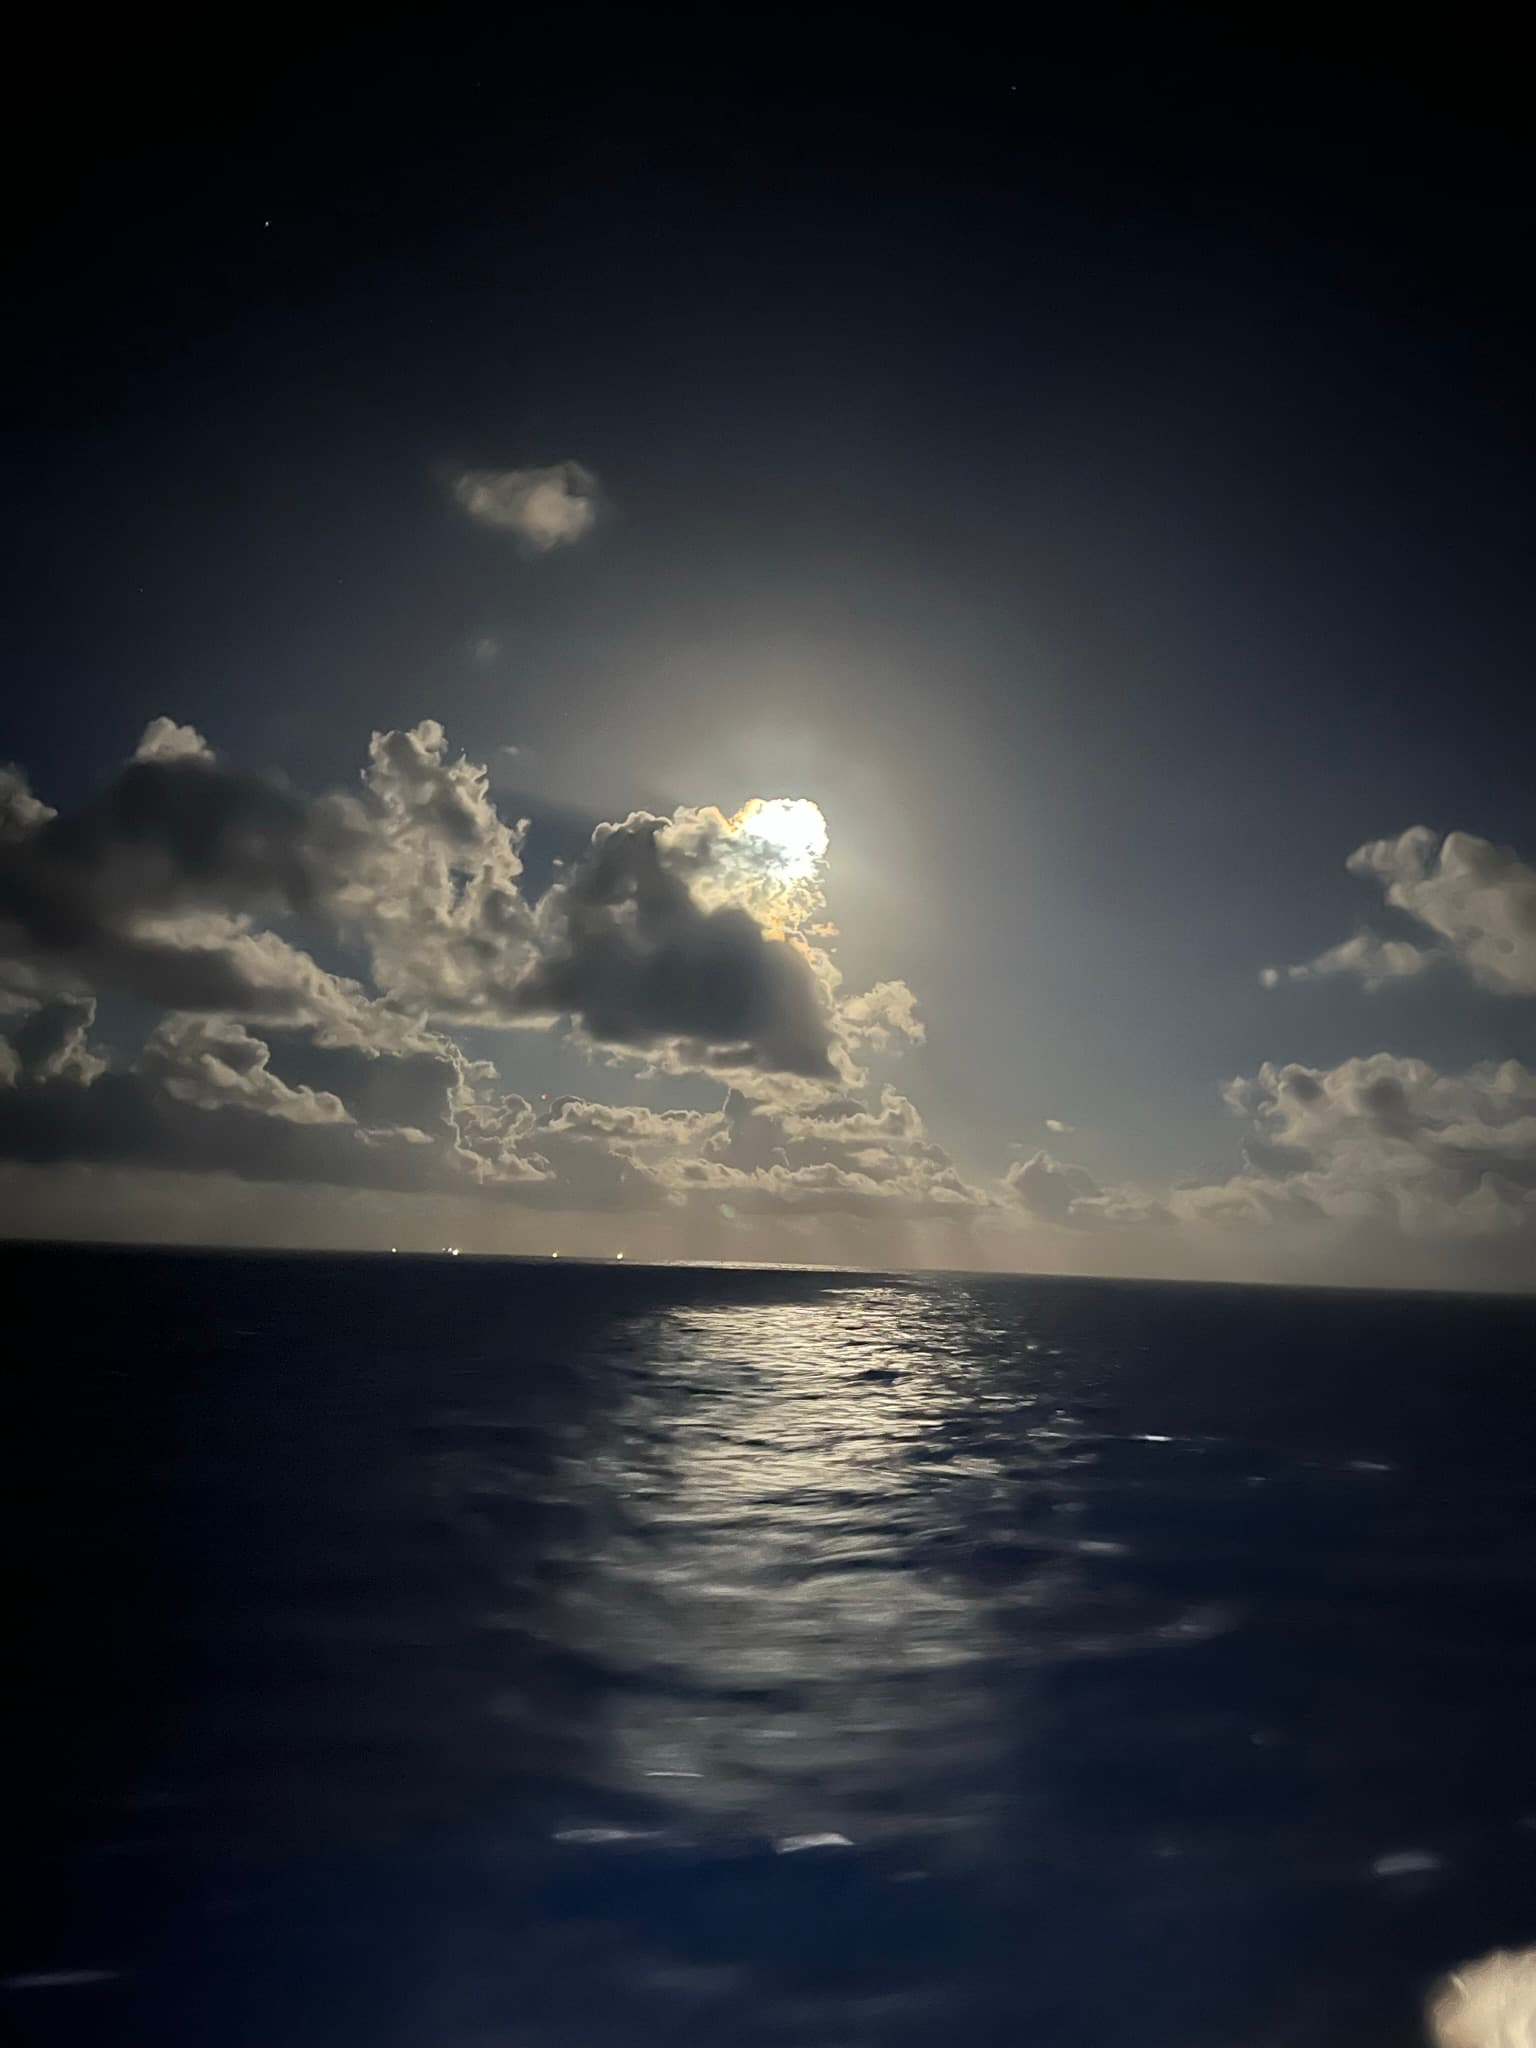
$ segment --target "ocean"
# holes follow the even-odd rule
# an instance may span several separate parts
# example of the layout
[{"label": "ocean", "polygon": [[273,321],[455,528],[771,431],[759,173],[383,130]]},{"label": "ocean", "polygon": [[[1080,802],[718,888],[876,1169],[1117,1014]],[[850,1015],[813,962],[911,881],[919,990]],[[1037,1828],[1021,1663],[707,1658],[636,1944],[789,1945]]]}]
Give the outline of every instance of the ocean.
[{"label": "ocean", "polygon": [[1502,1300],[995,1278],[9,1247],[0,1254],[10,1339],[3,1368],[10,1874],[0,2022],[26,2041],[181,2048],[581,2048],[654,2043],[833,2048],[1002,2043],[1021,2048],[1405,2048],[1422,2040],[1426,1987],[1464,1958],[1536,1942],[1536,1304]]}]

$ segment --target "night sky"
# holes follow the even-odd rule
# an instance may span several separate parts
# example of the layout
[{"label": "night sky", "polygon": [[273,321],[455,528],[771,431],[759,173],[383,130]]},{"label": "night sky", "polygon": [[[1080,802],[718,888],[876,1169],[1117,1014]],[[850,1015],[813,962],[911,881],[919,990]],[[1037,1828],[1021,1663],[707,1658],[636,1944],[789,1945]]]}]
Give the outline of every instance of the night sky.
[{"label": "night sky", "polygon": [[827,1261],[1506,1286],[1536,1279],[1536,691],[1531,682],[1530,120],[1514,51],[1478,34],[1355,46],[1320,32],[1047,49],[1040,40],[679,32],[537,47],[439,21],[327,40],[273,20],[187,41],[135,24],[53,45],[17,85],[9,260],[19,310],[10,377],[0,823],[0,1229],[36,1234]]}]

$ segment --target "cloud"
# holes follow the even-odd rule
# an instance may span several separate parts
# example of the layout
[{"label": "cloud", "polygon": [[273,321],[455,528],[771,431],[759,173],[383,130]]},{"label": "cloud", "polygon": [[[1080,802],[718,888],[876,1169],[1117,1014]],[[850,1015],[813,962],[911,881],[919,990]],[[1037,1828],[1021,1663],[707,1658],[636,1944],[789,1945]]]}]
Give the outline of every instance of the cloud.
[{"label": "cloud", "polygon": [[400,1038],[394,1046],[362,1040],[343,1042],[308,1031],[267,1028],[264,1034],[271,1072],[289,1087],[334,1097],[352,1119],[367,1128],[410,1129],[429,1135],[446,1133],[463,1103],[473,1099],[475,1089],[495,1080],[490,1063],[469,1061],[450,1039],[430,1031]]},{"label": "cloud", "polygon": [[833,1018],[804,951],[768,935],[746,909],[727,903],[709,909],[698,900],[685,874],[665,855],[668,821],[637,812],[622,824],[599,827],[587,854],[543,897],[538,914],[539,957],[509,995],[514,1011],[528,1017],[568,1017],[596,1042],[642,1052],[669,1065],[722,1070],[757,1070],[828,1083],[836,1080]]},{"label": "cloud", "polygon": [[368,952],[372,977],[380,992],[404,1008],[453,1024],[504,1024],[516,1019],[512,990],[534,962],[533,913],[521,891],[523,828],[503,822],[491,797],[487,768],[450,754],[442,726],[428,719],[411,730],[373,734],[361,794],[321,799],[322,838],[331,853],[325,903],[340,929]]},{"label": "cloud", "polygon": [[1536,872],[1511,850],[1462,831],[1440,835],[1426,827],[1414,827],[1394,838],[1365,843],[1348,858],[1349,872],[1381,885],[1386,903],[1433,933],[1435,942],[1425,947],[1364,932],[1297,967],[1264,969],[1260,979],[1268,986],[1341,974],[1354,975],[1369,987],[1419,975],[1440,959],[1457,963],[1483,988],[1502,995],[1536,995]]},{"label": "cloud", "polygon": [[1251,1125],[1244,1170],[1222,1183],[1179,1189],[1170,1200],[1184,1220],[1260,1226],[1329,1224],[1389,1233],[1406,1241],[1436,1238],[1536,1239],[1536,1073],[1514,1061],[1480,1064],[1458,1074],[1443,1074],[1426,1062],[1380,1053],[1324,1069],[1267,1063],[1253,1076],[1227,1084],[1226,1101]]},{"label": "cloud", "polygon": [[95,999],[68,993],[43,1001],[23,1015],[0,1042],[0,1082],[45,1081],[65,1077],[87,1084],[103,1071],[105,1063],[89,1049],[89,1034],[96,1015]]},{"label": "cloud", "polygon": [[212,750],[201,734],[192,726],[179,724],[167,717],[161,716],[151,721],[142,736],[132,758],[138,761],[190,759],[213,760]]},{"label": "cloud", "polygon": [[56,815],[55,811],[34,796],[23,771],[13,764],[0,764],[0,842],[25,838]]},{"label": "cloud", "polygon": [[712,1186],[746,1207],[808,1206],[866,1215],[889,1209],[910,1215],[949,1216],[988,1209],[996,1199],[961,1179],[946,1151],[929,1139],[916,1106],[887,1083],[875,1108],[847,1096],[800,1108],[754,1101],[739,1091],[730,1092],[715,1129],[700,1146],[700,1159],[678,1170],[694,1186]]},{"label": "cloud", "polygon": [[173,1100],[212,1111],[234,1107],[256,1111],[300,1124],[343,1123],[352,1121],[338,1096],[305,1086],[293,1087],[272,1070],[270,1045],[233,1020],[175,1017],[161,1022],[137,1063],[140,1075],[155,1080]]},{"label": "cloud", "polygon": [[911,989],[902,981],[888,980],[876,984],[864,994],[846,999],[840,1006],[840,1020],[851,1044],[879,1051],[887,1051],[903,1042],[922,1043],[926,1036],[925,1027],[916,1013],[916,999]]},{"label": "cloud", "polygon": [[[596,1217],[633,1216],[732,1251],[731,1232],[778,1218],[778,1244],[880,1258],[957,1245],[940,1225],[975,1230],[964,1256],[1026,1264],[1043,1244],[1082,1268],[1496,1278],[1536,1272],[1536,1075],[1512,1060],[1453,1073],[1383,1053],[1325,1068],[1266,1063],[1224,1091],[1245,1127],[1233,1172],[1150,1193],[1037,1150],[994,1180],[961,1170],[906,1094],[869,1070],[925,1036],[912,990],[896,979],[848,990],[826,913],[826,820],[807,798],[751,800],[732,816],[709,804],[603,822],[543,889],[527,886],[524,819],[501,817],[486,768],[453,751],[436,721],[372,735],[358,780],[314,795],[236,769],[191,728],[158,718],[101,789],[64,813],[35,796],[20,769],[0,770],[0,1156],[24,1228],[16,1168],[344,1190]],[[1364,934],[1288,975],[1397,980],[1444,956],[1506,994],[1531,990],[1532,871],[1483,840],[1412,833],[1362,849],[1352,863],[1426,930],[1425,944]],[[688,1108],[566,1094],[536,1108],[456,1033],[497,1032],[514,1054],[538,1030],[647,1081],[676,1076],[695,1096]],[[115,1038],[98,1039],[98,996],[127,996],[157,1013],[129,1045],[115,1005]]]},{"label": "cloud", "polygon": [[1010,1199],[1036,1223],[1102,1247],[1102,1271],[1148,1263],[1136,1246],[1156,1242],[1155,1270],[1225,1276],[1374,1279],[1386,1284],[1530,1285],[1536,1273],[1536,1072],[1510,1060],[1443,1074],[1427,1062],[1380,1053],[1323,1068],[1268,1063],[1221,1090],[1228,1106],[1246,1124],[1238,1169],[1224,1178],[1185,1181],[1158,1195],[1101,1181],[1042,1150],[1010,1167],[1004,1182]]},{"label": "cloud", "polygon": [[[501,1029],[564,1024],[583,1040],[661,1067],[822,1087],[861,1080],[857,1056],[922,1037],[911,992],[899,981],[847,996],[830,951],[801,928],[824,905],[819,852],[787,851],[710,807],[599,825],[587,849],[534,904],[522,890],[524,825],[499,816],[484,766],[452,754],[436,721],[373,736],[360,787],[311,797],[223,764],[190,729],[157,719],[135,755],[97,796],[64,817],[37,802],[16,775],[7,783],[9,832],[0,845],[0,936],[12,957],[84,991],[116,990],[167,1009],[318,1026],[358,1043],[428,1024]],[[300,920],[366,956],[370,986],[324,966],[275,927]]]},{"label": "cloud", "polygon": [[1039,1221],[1062,1228],[1077,1230],[1136,1227],[1173,1221],[1165,1204],[1123,1188],[1104,1189],[1082,1168],[1057,1161],[1051,1154],[1040,1149],[1024,1161],[1017,1161],[1006,1171],[1005,1184],[1019,1204]]},{"label": "cloud", "polygon": [[536,1120],[540,1143],[559,1138],[608,1146],[680,1148],[695,1144],[721,1127],[719,1114],[687,1110],[657,1110],[644,1106],[600,1103],[573,1096],[561,1096]]},{"label": "cloud", "polygon": [[891,1217],[956,1216],[985,1207],[988,1197],[961,1180],[943,1150],[928,1141],[913,1105],[888,1087],[877,1108],[840,1098],[824,1115],[777,1110],[732,1090],[720,1110],[663,1110],[562,1096],[537,1115],[525,1099],[502,1090],[489,1064],[467,1060],[450,1042],[409,1052],[324,1045],[312,1035],[286,1033],[269,1040],[239,1022],[180,1016],[163,1019],[131,1062],[115,1067],[85,1044],[94,1005],[35,1010],[0,1045],[0,1159],[37,1164],[115,1165],[347,1188],[462,1194],[547,1209]]},{"label": "cloud", "polygon": [[[605,823],[537,899],[524,891],[524,823],[500,817],[485,767],[453,754],[438,723],[373,734],[359,783],[313,796],[232,768],[191,728],[160,718],[98,794],[64,815],[34,797],[19,770],[0,778],[0,1009],[10,1021],[0,1044],[0,1159],[310,1185],[470,1195],[552,1207],[716,1214],[952,1216],[993,1200],[961,1179],[908,1100],[889,1088],[865,1102],[858,1054],[891,1053],[923,1034],[910,989],[893,980],[847,995],[823,926],[825,821],[805,800],[753,801],[732,819],[710,806]],[[550,1027],[614,1062],[728,1082],[723,1109],[663,1109],[565,1096],[538,1114],[448,1034],[464,1026],[515,1033]],[[129,1054],[90,1043],[98,991],[128,995],[162,1013],[141,1046]],[[310,946],[347,948],[349,974],[295,943],[300,930]]]},{"label": "cloud", "polygon": [[1357,976],[1368,989],[1378,988],[1391,981],[1417,977],[1444,956],[1435,948],[1423,948],[1406,941],[1383,940],[1368,932],[1364,932],[1327,950],[1307,963],[1281,968],[1270,966],[1260,971],[1261,985],[1273,989],[1283,981],[1300,982],[1344,974]]},{"label": "cloud", "polygon": [[1536,994],[1536,872],[1512,852],[1465,832],[1451,832],[1436,846],[1436,834],[1417,827],[1394,840],[1374,841],[1351,856],[1350,870],[1385,883],[1387,902],[1420,921],[1445,941],[1454,956],[1481,985],[1498,993]]},{"label": "cloud", "polygon": [[1038,1150],[1025,1160],[1015,1162],[1007,1171],[1006,1180],[1023,1206],[1036,1216],[1055,1223],[1070,1223],[1075,1203],[1098,1199],[1100,1188],[1085,1170],[1060,1163],[1044,1150]]},{"label": "cloud", "polygon": [[233,1069],[219,1075],[211,1062],[200,1076],[193,1060],[180,1070],[189,1085],[178,1094],[153,1056],[140,1068],[105,1068],[87,1083],[72,1076],[42,1079],[0,1089],[0,1158],[35,1165],[122,1165],[270,1182],[415,1190],[432,1184],[408,1140],[370,1134],[334,1114],[293,1114],[255,1088],[243,1102]]},{"label": "cloud", "polygon": [[167,1008],[303,1014],[352,1001],[338,982],[272,932],[251,930],[252,923],[314,908],[323,895],[334,851],[321,845],[312,808],[291,791],[223,767],[191,731],[162,719],[149,726],[139,750],[100,794],[67,816],[37,803],[19,780],[10,783],[0,853],[0,944],[13,960],[90,990],[113,988]]},{"label": "cloud", "polygon": [[599,488],[597,478],[579,463],[567,461],[540,468],[466,471],[453,481],[453,495],[470,517],[482,524],[514,535],[527,550],[540,554],[580,541],[591,531],[599,515]]},{"label": "cloud", "polygon": [[316,1030],[261,1033],[234,1019],[173,1014],[162,1019],[135,1056],[112,1062],[86,1043],[95,1003],[62,998],[33,1008],[0,1045],[0,1159],[38,1164],[130,1165],[148,1170],[213,1174],[247,1180],[420,1193],[512,1189],[540,1179],[547,1169],[519,1152],[516,1140],[533,1124],[526,1102],[500,1092],[489,1064],[469,1060],[449,1041],[438,1038],[401,1049],[331,1042]]},{"label": "cloud", "polygon": [[1146,1257],[1127,1248],[1155,1241],[1162,1270],[1378,1272],[1408,1279],[1455,1274],[1425,1257],[1482,1248],[1495,1262],[1468,1269],[1489,1280],[1529,1278],[1536,1241],[1536,1073],[1512,1060],[1445,1075],[1426,1063],[1380,1053],[1327,1069],[1268,1065],[1226,1087],[1227,1102],[1248,1124],[1242,1166],[1225,1179],[1179,1185],[1160,1198],[1100,1179],[1041,1150],[1014,1165],[992,1191],[965,1179],[908,1098],[887,1084],[874,1103],[839,1094],[797,1108],[729,1090],[720,1109],[665,1109],[563,1096],[538,1112],[446,1039],[402,1051],[324,1043],[314,1031],[261,1031],[227,1020],[169,1016],[126,1065],[114,1064],[88,1042],[95,1006],[86,999],[35,1005],[0,1041],[0,1159],[43,1165],[86,1164],[414,1194],[452,1194],[560,1212],[921,1221],[985,1223],[994,1245],[1010,1220],[1098,1246],[1110,1269]]}]

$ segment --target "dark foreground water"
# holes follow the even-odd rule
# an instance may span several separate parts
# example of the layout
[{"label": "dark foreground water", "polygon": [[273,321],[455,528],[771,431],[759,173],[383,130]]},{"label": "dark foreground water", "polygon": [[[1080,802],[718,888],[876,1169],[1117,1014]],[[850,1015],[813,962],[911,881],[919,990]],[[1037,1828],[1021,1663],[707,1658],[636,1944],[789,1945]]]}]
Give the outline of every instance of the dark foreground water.
[{"label": "dark foreground water", "polygon": [[1428,1981],[1465,1956],[1536,1940],[1536,1311],[1516,1304],[1087,1283],[7,1250],[0,1258],[6,1308],[5,1409],[9,1869],[0,2025],[36,2042],[312,2048],[544,2048],[544,2044],[982,2044],[1027,2048],[1408,2048]]}]

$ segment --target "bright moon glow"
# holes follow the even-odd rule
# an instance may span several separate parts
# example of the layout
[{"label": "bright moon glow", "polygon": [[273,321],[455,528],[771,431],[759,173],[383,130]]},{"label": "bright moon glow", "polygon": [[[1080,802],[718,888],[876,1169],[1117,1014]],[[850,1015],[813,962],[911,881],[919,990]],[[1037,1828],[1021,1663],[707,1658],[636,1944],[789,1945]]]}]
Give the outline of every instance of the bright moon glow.
[{"label": "bright moon glow", "polygon": [[751,799],[746,803],[731,822],[742,835],[769,850],[775,869],[788,880],[811,876],[826,855],[828,843],[826,820],[816,802],[801,798]]},{"label": "bright moon glow", "polygon": [[696,811],[679,810],[670,828],[697,900],[709,911],[728,907],[745,912],[759,924],[765,937],[780,940],[805,931],[825,938],[831,929],[811,924],[825,909],[824,889],[829,838],[827,822],[816,802],[800,797],[751,797],[730,817],[711,805]]}]

